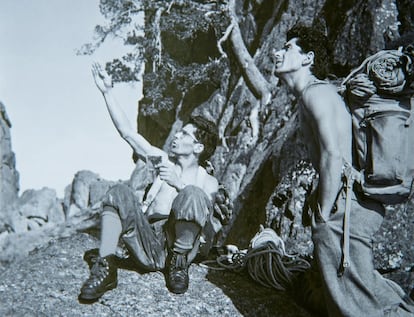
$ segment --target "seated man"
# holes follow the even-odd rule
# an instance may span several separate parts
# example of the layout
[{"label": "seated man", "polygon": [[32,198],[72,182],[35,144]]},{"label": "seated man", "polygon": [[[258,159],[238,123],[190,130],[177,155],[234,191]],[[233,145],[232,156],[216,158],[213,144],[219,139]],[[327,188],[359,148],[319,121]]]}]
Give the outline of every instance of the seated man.
[{"label": "seated man", "polygon": [[174,293],[183,293],[187,291],[189,282],[188,268],[197,253],[202,235],[212,238],[211,229],[214,225],[212,202],[218,189],[218,181],[199,165],[199,161],[204,161],[214,152],[217,141],[217,134],[215,125],[201,117],[194,117],[174,137],[168,154],[160,149],[151,145],[143,136],[135,132],[125,115],[115,102],[110,92],[112,85],[111,79],[99,64],[93,64],[92,71],[95,82],[105,98],[107,108],[114,124],[121,136],[133,149],[141,160],[156,157],[158,161],[154,165],[157,175],[144,203],[140,202],[132,188],[124,184],[115,185],[107,193],[103,201],[103,206],[99,255],[91,268],[90,276],[82,286],[79,298],[83,300],[95,300],[111,289],[117,287],[117,268],[115,264],[115,253],[119,239],[122,238],[132,258],[139,268],[151,271],[165,270],[167,288]]}]

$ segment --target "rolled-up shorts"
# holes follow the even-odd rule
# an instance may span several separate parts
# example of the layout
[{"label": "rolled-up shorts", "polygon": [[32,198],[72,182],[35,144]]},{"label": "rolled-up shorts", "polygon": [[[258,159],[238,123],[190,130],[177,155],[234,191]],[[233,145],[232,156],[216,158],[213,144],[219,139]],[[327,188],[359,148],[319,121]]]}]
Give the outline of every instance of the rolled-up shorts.
[{"label": "rolled-up shorts", "polygon": [[[130,254],[140,268],[150,271],[155,271],[162,270],[165,266],[167,251],[174,241],[175,237],[175,232],[174,228],[175,221],[188,221],[197,223],[200,227],[200,235],[203,228],[207,228],[206,224],[211,219],[212,211],[212,205],[209,197],[203,190],[195,186],[187,186],[179,192],[173,202],[169,217],[164,219],[160,219],[155,221],[149,221],[147,217],[142,211],[140,202],[132,189],[128,186],[124,184],[117,184],[108,191],[103,202],[103,213],[114,212],[118,214],[122,225],[122,238]],[[198,251],[199,243],[198,238],[193,249],[189,254],[193,258]]]}]

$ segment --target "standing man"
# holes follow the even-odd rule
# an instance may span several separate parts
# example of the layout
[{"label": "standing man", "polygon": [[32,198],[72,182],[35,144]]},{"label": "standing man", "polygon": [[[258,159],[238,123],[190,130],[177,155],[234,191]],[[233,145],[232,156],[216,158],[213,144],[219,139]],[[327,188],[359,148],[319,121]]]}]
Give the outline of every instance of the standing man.
[{"label": "standing man", "polygon": [[112,121],[123,139],[129,144],[140,159],[148,162],[152,157],[156,158],[155,168],[158,174],[144,202],[139,201],[132,188],[124,184],[115,185],[107,193],[103,205],[99,254],[91,268],[90,276],[83,285],[79,296],[80,300],[95,300],[111,289],[117,287],[117,270],[114,252],[121,237],[138,268],[150,271],[165,270],[167,288],[174,293],[183,293],[187,291],[189,282],[188,267],[197,254],[201,236],[210,236],[214,221],[212,213],[212,202],[218,189],[218,181],[198,164],[207,159],[214,152],[217,141],[217,134],[215,125],[201,117],[195,117],[174,136],[169,154],[152,145],[141,135],[136,133],[125,115],[115,102],[111,93],[112,80],[99,64],[93,64],[92,71],[95,83],[103,95]]},{"label": "standing man", "polygon": [[305,26],[297,25],[287,33],[287,41],[283,48],[275,53],[275,73],[288,87],[298,99],[299,105],[300,128],[305,139],[313,165],[319,174],[319,184],[312,208],[312,238],[314,245],[314,252],[323,281],[327,310],[330,316],[366,317],[393,316],[413,316],[414,308],[407,303],[408,299],[400,287],[391,281],[385,279],[373,268],[372,241],[374,233],[378,230],[383,220],[384,208],[381,204],[349,189],[350,216],[347,220],[350,234],[348,247],[343,245],[346,196],[346,170],[352,163],[352,129],[351,116],[335,86],[317,78],[326,76],[328,57],[326,46],[327,40],[321,32]]}]

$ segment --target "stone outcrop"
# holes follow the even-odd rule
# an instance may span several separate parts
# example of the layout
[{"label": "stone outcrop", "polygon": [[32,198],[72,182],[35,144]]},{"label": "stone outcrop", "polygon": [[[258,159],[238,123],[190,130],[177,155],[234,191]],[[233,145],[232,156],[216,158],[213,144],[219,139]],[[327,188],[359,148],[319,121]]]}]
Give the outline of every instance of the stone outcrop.
[{"label": "stone outcrop", "polygon": [[[57,197],[55,189],[44,188],[37,190],[27,190],[19,197],[19,174],[16,169],[15,156],[12,150],[12,142],[10,132],[11,122],[7,115],[5,106],[0,102],[0,255],[0,262],[11,261],[18,255],[23,256],[26,254],[43,240],[37,238],[44,233],[39,233],[46,228],[53,228],[60,224],[64,223],[65,219],[61,202]],[[26,242],[21,241],[22,236],[25,236]]]},{"label": "stone outcrop", "polygon": [[[116,181],[105,180],[95,173],[87,170],[83,170],[76,173],[71,184],[65,189],[65,195],[63,201],[63,205],[65,212],[66,219],[70,220],[74,218],[81,218],[85,217],[85,214],[99,212],[102,200],[109,188],[117,183]],[[142,161],[138,161],[135,168],[131,174],[130,179],[118,182],[121,182],[126,183],[134,189],[137,194],[143,196],[145,189],[152,179],[148,172],[147,167]]]},{"label": "stone outcrop", "polygon": [[[173,135],[193,113],[199,113],[215,121],[218,125],[221,142],[211,160],[215,168],[215,175],[227,188],[234,203],[234,215],[223,235],[223,243],[233,243],[244,249],[261,224],[274,228],[285,241],[289,252],[307,255],[313,253],[304,200],[311,189],[315,173],[309,164],[308,155],[298,135],[297,102],[278,81],[273,73],[272,52],[283,45],[287,30],[297,22],[322,26],[326,31],[328,39],[326,45],[332,48],[332,72],[338,77],[332,81],[337,83],[368,56],[383,48],[387,41],[414,30],[414,2],[402,0],[317,0],[259,1],[255,0],[203,1],[143,1],[145,13],[145,50],[144,97],[140,102],[138,123],[140,132],[154,144],[166,148]],[[412,235],[414,225],[410,217],[414,208],[412,202],[406,205],[390,208],[375,246],[375,256],[377,267],[397,280],[406,288],[413,283],[414,254],[412,248]],[[84,226],[96,226],[96,216],[101,198],[112,182],[103,180],[93,172],[80,171],[67,189],[63,203],[65,220],[80,223],[81,219],[93,219]],[[146,179],[145,170],[137,169],[129,183],[143,188],[146,182],[135,182],[133,178]],[[256,77],[249,77],[252,64],[256,65],[265,84],[258,88]],[[43,216],[33,218],[30,227],[34,226]],[[248,52],[250,56],[240,56],[239,48]],[[110,2],[102,1],[101,6],[110,6]],[[10,221],[3,231],[11,230]],[[130,34],[129,42],[135,40]],[[32,217],[25,212],[25,218]]]},{"label": "stone outcrop", "polygon": [[111,185],[113,185],[115,182],[103,180],[98,174],[85,170],[76,173],[72,182],[65,190],[64,206],[66,218],[69,219],[80,214],[85,210],[89,208],[94,209],[98,208],[102,198]]},{"label": "stone outcrop", "polygon": [[11,221],[12,231],[16,233],[21,233],[38,229],[46,225],[56,225],[65,222],[65,217],[60,199],[58,199],[55,190],[46,187],[39,190],[26,190],[18,199],[15,205],[13,206],[14,212],[11,216]]},{"label": "stone outcrop", "polygon": [[38,190],[27,190],[11,204],[7,206],[3,227],[0,227],[0,268],[2,263],[9,263],[19,258],[26,257],[31,250],[45,243],[54,237],[58,236],[60,226],[65,224],[65,217],[62,204],[61,199],[57,198],[55,189],[45,188]]},{"label": "stone outcrop", "polygon": [[[234,202],[234,216],[224,235],[226,242],[246,247],[261,223],[274,228],[286,241],[290,252],[311,253],[310,229],[306,224],[303,212],[304,200],[311,186],[314,173],[308,165],[307,153],[299,138],[295,99],[280,85],[272,70],[272,50],[282,47],[288,29],[298,22],[324,27],[328,38],[326,45],[332,49],[332,73],[337,76],[332,83],[337,83],[368,56],[385,47],[387,42],[414,30],[413,15],[414,4],[403,0],[384,1],[291,0],[281,1],[264,1],[242,0],[211,3],[206,1],[192,1],[176,2],[167,8],[150,4],[146,8],[146,37],[154,40],[150,46],[144,77],[144,98],[140,101],[139,130],[155,144],[168,146],[169,136],[185,122],[191,113],[201,113],[208,116],[216,122],[219,128],[222,143],[212,158],[216,176],[228,189]],[[413,222],[407,221],[410,208],[398,207],[386,219],[376,250],[377,265],[384,271],[399,271],[412,280],[409,272],[414,265],[414,259],[407,234],[414,231]],[[264,91],[268,90],[270,97],[265,101],[256,82],[257,78],[249,77],[250,63],[242,63],[238,50],[244,45],[266,82]],[[241,32],[242,43],[236,41],[234,22]],[[189,22],[188,16],[196,17],[194,23]],[[393,223],[404,219],[404,226]],[[398,238],[393,238],[396,229],[399,233]],[[181,48],[185,53],[178,53]]]},{"label": "stone outcrop", "polygon": [[12,124],[6,112],[5,106],[0,101],[0,226],[2,217],[6,212],[6,208],[17,199],[19,190],[19,175],[16,169],[15,156],[12,150],[10,130]]},{"label": "stone outcrop", "polygon": [[0,229],[0,267],[5,263],[9,263],[25,257],[34,249],[43,245],[52,239],[72,234],[77,230],[96,228],[99,224],[99,209],[102,198],[108,189],[114,182],[104,180],[94,173],[89,171],[81,171],[76,174],[72,183],[66,190],[66,194],[63,200],[57,197],[55,190],[45,187],[39,190],[27,190],[11,204],[7,206]]},{"label": "stone outcrop", "polygon": [[102,197],[113,182],[103,180],[98,175],[88,171],[82,171],[76,174],[73,182],[68,188],[64,201],[57,197],[56,190],[45,187],[39,190],[28,189],[19,196],[19,175],[15,167],[15,156],[12,150],[10,132],[11,124],[4,105],[0,102],[0,230],[0,265],[28,255],[28,252],[52,239],[61,235],[65,228],[82,228],[96,226],[97,221],[94,215]]}]

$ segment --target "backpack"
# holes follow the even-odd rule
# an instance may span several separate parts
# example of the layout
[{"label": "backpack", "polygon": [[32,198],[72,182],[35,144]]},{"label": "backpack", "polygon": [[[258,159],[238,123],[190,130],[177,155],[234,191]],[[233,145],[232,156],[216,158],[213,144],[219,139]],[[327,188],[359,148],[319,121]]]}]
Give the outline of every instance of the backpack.
[{"label": "backpack", "polygon": [[414,57],[399,50],[384,50],[368,58],[343,81],[344,98],[352,116],[354,156],[354,166],[360,172],[356,184],[360,191],[372,198],[385,204],[396,204],[403,203],[412,198],[414,174],[414,134],[413,105],[414,101],[413,90],[410,86],[412,82]]}]

